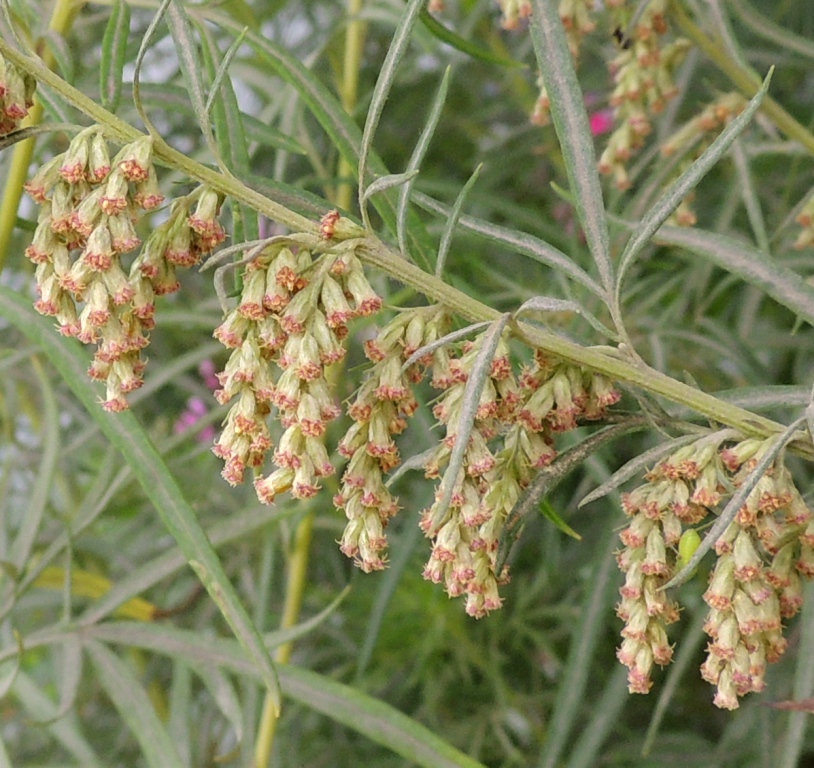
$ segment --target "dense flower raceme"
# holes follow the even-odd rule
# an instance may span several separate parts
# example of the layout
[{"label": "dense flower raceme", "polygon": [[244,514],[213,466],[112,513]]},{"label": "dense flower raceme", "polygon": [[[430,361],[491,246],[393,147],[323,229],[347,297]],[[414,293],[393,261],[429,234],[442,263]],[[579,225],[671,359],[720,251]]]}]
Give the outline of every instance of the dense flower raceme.
[{"label": "dense flower raceme", "polygon": [[[757,483],[734,520],[715,545],[716,560],[704,598],[710,609],[704,626],[710,640],[701,670],[703,678],[717,687],[713,702],[721,708],[737,709],[740,695],[763,690],[766,664],[780,659],[786,646],[781,621],[796,614],[802,606],[801,578],[814,576],[814,516],[801,497],[784,465],[777,461]],[[672,651],[665,627],[679,619],[679,606],[660,589],[678,570],[677,548],[683,533],[715,513],[752,472],[771,443],[750,438],[734,443],[731,434],[716,433],[682,448],[648,472],[645,484],[623,497],[623,508],[631,523],[619,534],[624,546],[617,559],[626,576],[617,613],[625,621],[618,657],[629,669],[629,691],[646,694],[652,686],[650,675],[654,663],[663,666],[671,661]]]},{"label": "dense flower raceme", "polygon": [[60,333],[97,346],[89,376],[106,384],[105,409],[118,412],[127,408],[126,394],[140,387],[145,364],[141,352],[148,344],[148,333],[154,326],[154,298],[180,289],[175,268],[193,266],[226,237],[217,217],[222,198],[205,186],[173,202],[166,221],[154,229],[126,271],[122,258],[142,244],[135,228],[143,213],[159,207],[163,201],[152,160],[152,142],[148,136],[122,148],[111,161],[106,140],[96,126],[77,133],[66,152],[46,162],[24,188],[40,206],[36,231],[25,255],[37,265],[35,276],[39,298],[34,307],[41,313],[55,317]]},{"label": "dense flower raceme", "polygon": [[[299,236],[276,238],[246,264],[243,274],[243,289],[237,303],[213,334],[233,352],[223,372],[218,376],[221,387],[215,395],[222,404],[234,401],[213,451],[226,462],[222,474],[231,485],[242,482],[247,468],[258,471],[254,483],[259,500],[272,504],[278,494],[290,491],[295,498],[308,499],[320,489],[319,480],[335,472],[323,442],[328,422],[341,413],[330,392],[325,369],[344,358],[348,322],[354,317],[371,315],[381,309],[382,301],[373,291],[354,252],[354,240],[334,239],[337,218],[330,213],[323,221],[323,237]],[[284,431],[272,456],[277,469],[264,476],[258,473],[273,446],[267,418],[275,406]]]}]

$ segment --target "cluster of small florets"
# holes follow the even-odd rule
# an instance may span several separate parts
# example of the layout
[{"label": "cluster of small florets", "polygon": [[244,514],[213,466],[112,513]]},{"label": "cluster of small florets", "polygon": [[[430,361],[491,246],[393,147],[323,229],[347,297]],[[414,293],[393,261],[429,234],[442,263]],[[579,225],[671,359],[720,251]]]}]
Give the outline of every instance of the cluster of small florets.
[{"label": "cluster of small florets", "polygon": [[[462,468],[454,482],[450,503],[445,508],[443,484],[437,489],[435,503],[422,513],[421,527],[434,545],[423,575],[431,581],[443,584],[451,597],[466,595],[466,613],[479,618],[502,605],[497,587],[510,578],[506,567],[497,573],[497,550],[506,519],[536,472],[551,463],[556,456],[553,434],[575,428],[579,419],[598,419],[620,396],[605,377],[568,364],[552,361],[539,351],[517,379],[513,373],[507,344],[501,339],[482,389]],[[424,467],[429,478],[439,477],[456,444],[467,382],[480,352],[482,337],[464,344],[459,357],[451,357],[445,347],[434,352],[432,385],[445,391],[432,411],[447,433]],[[498,442],[494,454],[488,443]]]},{"label": "cluster of small florets", "polygon": [[0,136],[4,136],[18,129],[22,120],[28,116],[28,111],[33,105],[33,98],[37,82],[27,73],[22,71],[12,62],[8,61],[0,54]]},{"label": "cluster of small florets", "polygon": [[[814,517],[802,499],[784,465],[778,462],[760,479],[730,525],[714,546],[717,558],[704,599],[710,608],[704,628],[710,638],[701,672],[704,679],[716,686],[714,704],[725,709],[738,708],[740,696],[763,689],[766,664],[778,660],[786,648],[781,621],[796,614],[802,605],[801,577],[814,576]],[[629,669],[629,691],[646,694],[652,686],[651,671],[654,664],[664,666],[670,662],[673,650],[667,638],[666,626],[679,619],[679,607],[662,589],[681,565],[677,550],[682,536],[716,512],[752,472],[772,442],[749,439],[722,448],[726,436],[717,433],[678,450],[646,475],[647,483],[623,497],[623,510],[632,520],[620,535],[624,547],[617,557],[625,578],[617,613],[625,621],[618,657]]]},{"label": "cluster of small florets", "polygon": [[121,257],[142,245],[134,227],[145,211],[156,209],[163,201],[153,164],[151,139],[147,136],[125,146],[111,161],[106,139],[96,126],[77,133],[66,152],[46,162],[24,188],[40,206],[37,228],[25,255],[35,264],[38,299],[34,306],[40,313],[55,317],[61,333],[98,346],[88,375],[106,384],[105,410],[120,411],[128,407],[126,395],[141,386],[145,363],[140,353],[149,344],[147,335],[154,326],[154,297],[179,290],[175,268],[193,266],[226,237],[216,218],[222,201],[218,193],[203,187],[173,203],[167,221],[154,230],[126,272]]},{"label": "cluster of small florets", "polygon": [[[242,276],[243,286],[238,302],[213,334],[233,352],[219,379],[222,388],[215,393],[221,404],[236,400],[225,419],[223,431],[212,451],[226,462],[222,475],[232,485],[242,482],[247,467],[257,471],[254,486],[261,503],[273,503],[278,494],[290,491],[295,498],[310,498],[320,490],[319,480],[334,473],[323,441],[328,422],[341,414],[330,392],[325,369],[344,358],[348,324],[351,318],[375,314],[383,304],[368,283],[351,241],[339,239],[333,242],[339,215],[331,214],[322,221],[322,237],[277,238],[246,265]],[[275,405],[284,431],[272,456],[277,469],[264,476],[259,471],[273,445],[267,418]]]},{"label": "cluster of small florets", "polygon": [[[661,156],[669,157],[681,152],[691,151],[676,171],[675,178],[694,160],[701,155],[727,125],[733,119],[743,111],[748,101],[739,93],[733,92],[722,95],[704,108],[701,112],[672,134],[661,146]],[[671,217],[670,222],[682,226],[693,226],[697,220],[691,205],[693,195],[689,195],[680,204]]]},{"label": "cluster of small florets", "polygon": [[[610,64],[615,84],[610,99],[618,126],[611,135],[599,161],[600,173],[612,175],[616,186],[623,190],[630,187],[626,166],[627,162],[643,145],[652,128],[651,116],[662,111],[669,100],[677,95],[678,91],[674,81],[674,72],[684,57],[690,44],[681,38],[664,45],[663,40],[668,28],[665,17],[667,0],[655,0],[646,5],[634,28],[628,32],[629,38],[622,39],[622,48]],[[626,30],[631,10],[618,4],[611,10],[617,29]]]}]

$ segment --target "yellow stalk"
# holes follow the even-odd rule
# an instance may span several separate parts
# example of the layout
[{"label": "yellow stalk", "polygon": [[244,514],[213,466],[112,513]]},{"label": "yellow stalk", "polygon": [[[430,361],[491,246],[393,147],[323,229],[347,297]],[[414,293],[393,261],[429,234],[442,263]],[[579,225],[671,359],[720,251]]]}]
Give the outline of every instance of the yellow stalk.
[{"label": "yellow stalk", "polygon": [[[306,580],[308,559],[312,534],[314,513],[309,511],[297,526],[293,550],[288,561],[288,576],[281,628],[289,628],[297,623],[301,607]],[[267,768],[272,751],[277,722],[275,700],[267,693],[265,698],[255,746],[254,768]],[[278,647],[275,654],[275,662],[288,663],[293,650],[293,643],[287,643]]]},{"label": "yellow stalk", "polygon": [[[359,16],[362,8],[362,0],[348,0],[348,12],[349,20],[346,28],[341,91],[341,102],[344,109],[351,116],[356,108],[358,96],[359,71],[361,63],[365,34],[365,25]],[[337,206],[345,210],[350,210],[355,193],[352,184],[348,182],[341,182],[338,188],[335,202]],[[355,171],[354,166],[341,156],[338,166],[338,175],[340,179],[352,176]]]}]

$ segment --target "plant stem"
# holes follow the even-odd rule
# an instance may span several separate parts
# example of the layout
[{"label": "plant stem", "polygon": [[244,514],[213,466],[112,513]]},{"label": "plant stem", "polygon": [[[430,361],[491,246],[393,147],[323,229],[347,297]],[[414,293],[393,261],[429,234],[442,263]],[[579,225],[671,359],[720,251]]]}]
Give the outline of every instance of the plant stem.
[{"label": "plant stem", "polygon": [[[605,374],[613,380],[631,384],[690,408],[716,422],[737,429],[748,436],[767,437],[781,433],[784,427],[776,422],[739,407],[724,402],[713,396],[675,380],[639,361],[633,361],[623,347],[611,354],[595,349],[585,348],[560,336],[523,323],[516,323],[513,328],[529,343],[565,360]],[[472,321],[494,321],[501,313],[418,268],[382,242],[371,232],[358,247],[359,256],[368,264],[380,268],[391,277],[423,293],[428,297],[445,305],[454,313]],[[298,232],[317,234],[319,224],[248,188],[237,179],[201,165],[166,145],[156,147],[155,158],[170,166],[253,208],[264,215]],[[39,62],[20,53],[0,38],[0,53],[50,86],[121,141],[133,141],[143,135],[66,83]],[[802,455],[814,460],[814,445],[797,441],[794,448]],[[814,154],[814,138],[810,146]]]},{"label": "plant stem", "polygon": [[[3,269],[15,228],[17,214],[34,149],[34,139],[30,138],[17,144],[14,149],[0,204],[0,272]],[[57,0],[47,29],[61,36],[69,30],[74,19],[85,3],[84,0]],[[43,106],[40,99],[36,99],[24,123],[24,128],[38,124],[42,118]],[[55,62],[51,49],[47,48],[42,57],[46,67],[51,68]]]},{"label": "plant stem", "polygon": [[[293,550],[288,561],[286,591],[281,629],[293,627],[298,621],[306,581],[308,560],[313,527],[314,512],[309,510],[300,522],[296,530]],[[255,748],[254,768],[267,768],[271,756],[278,718],[275,711],[276,705],[272,696],[266,692]],[[289,662],[293,649],[293,643],[289,642],[278,647],[274,657],[276,662],[285,664]]]},{"label": "plant stem", "polygon": [[[360,17],[363,1],[359,0],[348,0],[348,21],[346,29],[341,90],[341,103],[348,115],[352,116],[357,104],[359,76],[365,36],[365,25]],[[354,191],[351,183],[346,181],[340,181],[335,202],[339,208],[349,211],[353,201]],[[340,179],[352,177],[355,169],[343,155],[339,162],[337,174]]]}]

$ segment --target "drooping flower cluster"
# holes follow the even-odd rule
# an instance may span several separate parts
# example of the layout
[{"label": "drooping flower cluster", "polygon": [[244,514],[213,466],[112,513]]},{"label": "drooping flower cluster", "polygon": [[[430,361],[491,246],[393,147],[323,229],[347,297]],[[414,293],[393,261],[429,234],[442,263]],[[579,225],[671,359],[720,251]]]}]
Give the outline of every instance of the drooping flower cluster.
[{"label": "drooping flower cluster", "polygon": [[398,504],[385,485],[383,475],[401,463],[399,453],[392,436],[402,433],[418,406],[411,387],[423,377],[422,367],[428,363],[427,358],[404,369],[404,363],[418,350],[434,342],[441,336],[448,319],[442,307],[430,306],[403,310],[371,340],[365,342],[365,354],[373,365],[347,412],[354,422],[339,444],[338,452],[349,460],[339,491],[333,499],[336,506],[344,510],[348,520],[340,545],[343,553],[352,558],[364,572],[385,568],[386,526],[399,509]]},{"label": "drooping flower cluster", "polygon": [[[763,689],[766,664],[778,660],[786,648],[781,621],[796,614],[802,605],[801,577],[814,576],[814,516],[803,501],[783,463],[776,462],[758,481],[734,520],[714,545],[717,558],[704,599],[710,608],[704,628],[710,638],[701,676],[717,687],[713,703],[722,708],[737,709],[739,696]],[[678,571],[677,547],[683,533],[707,518],[754,472],[755,467],[772,443],[748,438],[732,445],[730,433],[715,433],[679,450],[646,474],[647,483],[623,497],[623,510],[632,520],[620,536],[624,546],[617,559],[626,576],[617,613],[625,622],[618,657],[629,669],[629,691],[646,694],[652,685],[650,677],[653,664],[664,666],[673,657],[665,627],[678,619],[678,606],[661,588]]]},{"label": "drooping flower cluster", "polygon": [[[579,418],[600,418],[608,406],[619,400],[619,394],[601,374],[590,374],[577,367],[549,360],[543,353],[536,353],[533,363],[522,372],[519,383],[512,372],[508,347],[502,339],[491,362],[490,371],[481,392],[460,475],[455,478],[449,505],[444,507],[444,483],[437,490],[435,503],[422,514],[421,528],[433,539],[433,549],[425,570],[425,578],[444,584],[450,596],[466,595],[466,613],[479,618],[502,605],[497,588],[508,580],[508,569],[497,572],[497,550],[506,519],[536,472],[554,461],[553,434],[575,428]],[[462,356],[451,358],[444,347],[435,353],[433,363],[433,385],[445,390],[434,409],[434,415],[446,429],[446,435],[425,466],[428,477],[439,477],[456,444],[467,382],[480,352],[482,337],[464,345]],[[503,444],[495,454],[487,444],[497,437]]]},{"label": "drooping flower cluster", "polygon": [[344,358],[348,323],[353,317],[375,314],[382,304],[368,282],[350,241],[333,241],[335,218],[323,220],[323,237],[294,236],[290,238],[276,238],[245,266],[241,297],[213,335],[234,352],[219,377],[221,388],[215,395],[222,404],[235,400],[213,452],[225,461],[223,477],[233,485],[242,482],[247,467],[259,471],[273,445],[267,418],[276,406],[284,431],[272,456],[277,468],[266,476],[257,475],[253,484],[262,503],[273,503],[277,495],[290,490],[294,498],[311,498],[319,489],[319,480],[334,473],[323,441],[328,422],[341,414],[329,390],[325,369]]},{"label": "drooping flower cluster", "polygon": [[33,98],[37,82],[27,73],[21,70],[12,62],[8,61],[0,54],[0,136],[4,136],[18,129],[22,120],[28,116],[28,111],[33,105]]},{"label": "drooping flower cluster", "polygon": [[191,267],[226,237],[216,218],[221,200],[216,193],[203,187],[173,203],[168,220],[155,229],[126,273],[122,257],[142,244],[135,227],[143,212],[153,210],[163,202],[152,160],[152,140],[147,136],[123,147],[111,162],[107,142],[96,126],[78,132],[66,152],[46,162],[24,188],[41,207],[36,230],[25,255],[38,266],[35,274],[39,298],[34,307],[41,313],[55,317],[61,333],[97,347],[88,375],[106,384],[105,410],[120,411],[128,407],[126,395],[141,386],[144,363],[140,351],[149,344],[147,334],[154,326],[154,296],[174,292],[180,287],[175,274],[176,266]]},{"label": "drooping flower cluster", "polygon": [[663,39],[668,30],[665,15],[667,0],[655,0],[646,5],[632,30],[627,30],[632,8],[616,2],[611,12],[617,29],[629,31],[629,39],[623,40],[621,49],[611,63],[611,69],[614,79],[614,89],[610,98],[618,126],[611,135],[599,161],[600,173],[612,175],[616,186],[623,190],[629,188],[630,182],[626,167],[627,162],[644,144],[645,138],[651,131],[651,116],[661,112],[668,101],[678,94],[674,81],[674,72],[685,56],[690,43],[680,38],[665,45]]}]

